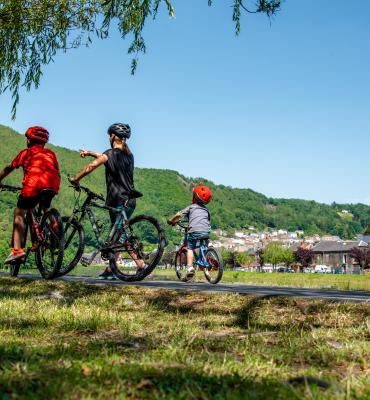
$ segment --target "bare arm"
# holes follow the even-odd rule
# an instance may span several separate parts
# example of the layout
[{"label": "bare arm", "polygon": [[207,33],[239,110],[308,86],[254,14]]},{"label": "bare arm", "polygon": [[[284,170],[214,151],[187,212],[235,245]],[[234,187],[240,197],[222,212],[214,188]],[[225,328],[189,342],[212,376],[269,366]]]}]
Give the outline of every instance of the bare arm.
[{"label": "bare arm", "polygon": [[182,215],[179,211],[178,213],[177,213],[167,221],[169,225],[174,225],[181,219]]},{"label": "bare arm", "polygon": [[95,160],[90,163],[81,171],[73,178],[70,180],[74,183],[78,185],[80,180],[93,171],[101,165],[108,161],[108,157],[104,154],[100,154]]},{"label": "bare arm", "polygon": [[9,164],[10,165],[8,165],[1,171],[0,172],[0,183],[1,185],[1,181],[7,176],[15,169]]},{"label": "bare arm", "polygon": [[80,150],[80,156],[81,158],[90,157],[96,158],[96,159],[102,156],[102,154],[87,150],[81,149]]}]

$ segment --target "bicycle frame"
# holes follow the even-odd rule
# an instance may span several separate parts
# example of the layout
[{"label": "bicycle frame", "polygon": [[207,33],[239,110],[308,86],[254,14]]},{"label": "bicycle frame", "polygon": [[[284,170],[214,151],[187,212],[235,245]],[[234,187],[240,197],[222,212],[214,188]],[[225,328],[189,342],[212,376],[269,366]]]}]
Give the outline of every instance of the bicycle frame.
[{"label": "bicycle frame", "polygon": [[[211,266],[208,262],[205,256],[205,252],[206,253],[208,249],[208,245],[207,245],[205,240],[203,239],[199,239],[200,244],[198,248],[197,246],[196,249],[190,249],[193,251],[195,258],[195,264],[201,267],[202,268],[210,268]],[[188,232],[186,228],[185,229],[185,233],[184,240],[179,250],[180,253],[183,249],[189,250],[188,245]],[[199,248],[199,252],[198,254],[194,251]]]},{"label": "bicycle frame", "polygon": [[[88,194],[84,202],[81,207],[75,207],[71,216],[72,219],[75,214],[82,213],[77,221],[81,223],[84,220],[87,214],[92,227],[96,238],[98,243],[96,249],[93,254],[95,256],[100,251],[108,251],[113,250],[117,251],[123,248],[123,244],[117,243],[111,245],[114,238],[117,233],[125,232],[126,222],[127,224],[128,218],[126,212],[124,208],[122,210],[99,203],[92,199],[95,197],[89,194]],[[96,220],[93,210],[93,208],[98,208],[113,212],[119,215],[116,220],[112,227],[106,241],[101,235],[101,230]],[[67,241],[66,246],[69,244]]]},{"label": "bicycle frame", "polygon": [[[26,211],[25,219],[25,223],[24,236],[22,240],[23,246],[26,244],[28,228],[30,232],[30,238],[32,245],[28,248],[26,252],[26,256],[23,263],[25,263],[29,255],[30,251],[36,251],[43,239],[43,234],[39,231],[40,217],[40,209],[35,215],[35,209],[30,209]],[[14,244],[14,237],[12,237],[12,247]]]}]

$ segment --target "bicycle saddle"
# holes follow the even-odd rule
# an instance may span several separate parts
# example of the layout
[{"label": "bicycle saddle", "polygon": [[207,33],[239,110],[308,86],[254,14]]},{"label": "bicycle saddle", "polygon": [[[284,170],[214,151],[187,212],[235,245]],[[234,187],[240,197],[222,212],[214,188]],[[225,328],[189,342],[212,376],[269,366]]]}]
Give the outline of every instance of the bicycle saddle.
[{"label": "bicycle saddle", "polygon": [[57,193],[54,190],[50,189],[42,189],[40,192],[40,196],[53,196]]},{"label": "bicycle saddle", "polygon": [[129,199],[136,199],[144,196],[143,195],[140,191],[134,190],[132,191],[128,194]]},{"label": "bicycle saddle", "polygon": [[208,234],[203,236],[202,236],[197,239],[199,240],[209,240],[209,235]]}]

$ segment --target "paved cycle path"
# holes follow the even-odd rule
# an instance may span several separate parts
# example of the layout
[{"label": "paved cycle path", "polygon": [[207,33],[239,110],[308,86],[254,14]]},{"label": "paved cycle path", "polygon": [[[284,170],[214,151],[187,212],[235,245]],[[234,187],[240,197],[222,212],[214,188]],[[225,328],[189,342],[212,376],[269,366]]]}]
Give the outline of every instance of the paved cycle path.
[{"label": "paved cycle path", "polygon": [[[343,301],[370,302],[370,292],[351,290],[352,291],[326,289],[308,288],[281,287],[275,286],[259,286],[240,284],[222,284],[212,285],[207,283],[197,282],[191,282],[183,283],[179,281],[160,281],[146,280],[139,282],[128,283],[120,281],[104,281],[88,277],[66,276],[57,279],[70,282],[80,282],[98,285],[131,286],[139,286],[147,288],[163,289],[220,293],[236,293],[245,295],[262,296],[280,296],[299,297],[311,299],[318,299],[338,301]],[[41,279],[39,275],[20,274],[19,277],[30,279]],[[0,276],[9,276],[8,274],[0,273]]]}]

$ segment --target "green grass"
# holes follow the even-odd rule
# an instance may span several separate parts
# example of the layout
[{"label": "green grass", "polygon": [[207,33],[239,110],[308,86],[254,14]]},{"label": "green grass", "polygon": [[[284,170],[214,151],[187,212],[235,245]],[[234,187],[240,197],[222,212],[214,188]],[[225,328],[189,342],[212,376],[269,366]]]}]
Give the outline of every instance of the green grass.
[{"label": "green grass", "polygon": [[[245,284],[267,286],[280,286],[310,288],[320,288],[340,290],[357,290],[370,291],[370,274],[360,275],[311,274],[293,273],[261,273],[226,270],[224,273],[221,283],[226,283]],[[86,268],[79,265],[69,275],[96,277],[104,270],[104,266],[90,266]],[[156,268],[153,274],[148,278],[154,280],[177,280],[174,269],[162,269]],[[195,280],[201,282],[207,282],[202,271],[198,271]],[[23,272],[29,272],[38,274],[38,270],[33,270],[27,271],[23,270]]]},{"label": "green grass", "polygon": [[368,304],[353,304],[289,299],[277,297],[267,298],[252,298],[231,294],[218,294],[188,293],[130,287],[121,288],[61,282],[34,281],[6,278],[0,278],[0,399],[37,399],[41,398],[64,399],[343,399],[368,399],[370,395],[369,342],[370,310]]},{"label": "green grass", "polygon": [[[370,291],[370,274],[362,275],[346,275],[324,274],[281,273],[262,273],[248,272],[225,270],[223,276],[221,283],[249,284],[253,285],[272,286],[302,287],[307,288],[322,288],[340,290],[359,290]],[[174,269],[161,269],[157,268],[149,279],[158,280],[177,280]],[[97,266],[85,268],[79,265],[71,274],[81,276],[96,276],[105,268]],[[204,274],[198,270],[195,281],[206,282]]]}]

